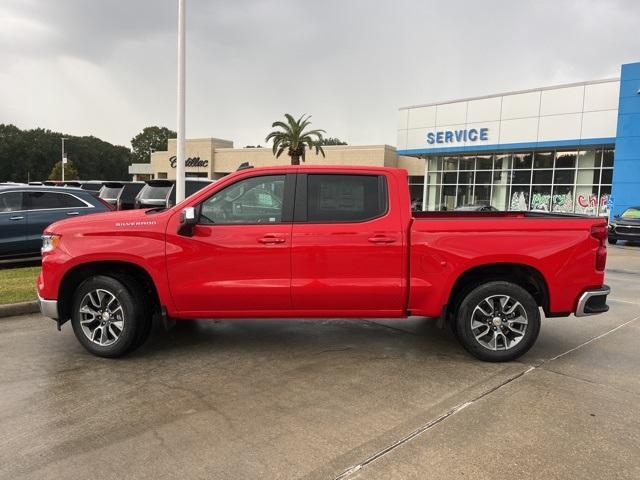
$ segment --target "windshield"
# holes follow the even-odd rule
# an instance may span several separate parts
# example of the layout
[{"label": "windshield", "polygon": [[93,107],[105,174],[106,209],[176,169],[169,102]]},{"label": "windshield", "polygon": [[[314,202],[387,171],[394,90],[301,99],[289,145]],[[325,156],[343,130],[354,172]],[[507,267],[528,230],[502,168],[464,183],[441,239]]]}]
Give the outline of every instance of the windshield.
[{"label": "windshield", "polygon": [[104,186],[100,192],[100,198],[107,200],[116,200],[122,188],[118,187],[119,188],[111,188]]},{"label": "windshield", "polygon": [[154,200],[160,200],[165,201],[173,185],[161,186],[156,186],[146,185],[141,191],[138,198],[143,201]]},{"label": "windshield", "polygon": [[640,208],[628,208],[622,213],[621,218],[630,219],[640,219]]}]

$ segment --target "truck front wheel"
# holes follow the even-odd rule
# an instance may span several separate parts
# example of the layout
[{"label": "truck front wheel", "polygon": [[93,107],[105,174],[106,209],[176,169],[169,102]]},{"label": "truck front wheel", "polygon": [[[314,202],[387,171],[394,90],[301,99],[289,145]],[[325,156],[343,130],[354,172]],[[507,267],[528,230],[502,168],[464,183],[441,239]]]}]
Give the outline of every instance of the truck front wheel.
[{"label": "truck front wheel", "polygon": [[148,325],[150,318],[144,306],[139,300],[135,285],[125,279],[103,275],[99,275],[89,278],[81,283],[74,293],[72,305],[72,316],[71,321],[75,336],[79,341],[89,352],[102,357],[120,357],[141,344],[141,336],[148,335]]},{"label": "truck front wheel", "polygon": [[529,292],[518,285],[504,281],[493,281],[481,285],[470,291],[462,300],[455,320],[458,339],[471,354],[484,361],[499,362],[514,360],[529,350],[537,338],[540,328],[540,315],[537,303]]}]

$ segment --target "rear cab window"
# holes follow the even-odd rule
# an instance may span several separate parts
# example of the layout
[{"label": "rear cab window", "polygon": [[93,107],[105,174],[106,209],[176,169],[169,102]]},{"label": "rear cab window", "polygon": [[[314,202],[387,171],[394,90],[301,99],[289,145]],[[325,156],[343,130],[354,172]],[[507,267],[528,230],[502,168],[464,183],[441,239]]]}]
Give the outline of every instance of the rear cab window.
[{"label": "rear cab window", "polygon": [[[296,220],[317,223],[362,222],[374,219],[385,215],[388,209],[387,178],[383,175],[333,174],[301,174],[299,179],[302,183],[300,190],[299,200],[296,204]],[[302,196],[306,196],[306,211],[304,211],[304,202]]]}]

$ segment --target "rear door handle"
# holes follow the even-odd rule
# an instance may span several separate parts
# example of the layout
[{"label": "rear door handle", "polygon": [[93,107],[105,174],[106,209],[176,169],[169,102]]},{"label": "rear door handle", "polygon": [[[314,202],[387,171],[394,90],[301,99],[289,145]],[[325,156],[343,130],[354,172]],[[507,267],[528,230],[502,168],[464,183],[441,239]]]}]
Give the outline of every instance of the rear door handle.
[{"label": "rear door handle", "polygon": [[285,238],[279,236],[273,235],[266,235],[257,241],[263,244],[280,244],[285,242]]},{"label": "rear door handle", "polygon": [[23,220],[24,218],[24,216],[13,216],[15,217],[10,217],[10,220],[14,221]]},{"label": "rear door handle", "polygon": [[72,216],[79,215],[79,212],[67,212],[66,215],[68,216]]},{"label": "rear door handle", "polygon": [[397,240],[395,238],[384,236],[375,236],[369,238],[368,241],[372,243],[379,244],[386,244],[393,243]]}]

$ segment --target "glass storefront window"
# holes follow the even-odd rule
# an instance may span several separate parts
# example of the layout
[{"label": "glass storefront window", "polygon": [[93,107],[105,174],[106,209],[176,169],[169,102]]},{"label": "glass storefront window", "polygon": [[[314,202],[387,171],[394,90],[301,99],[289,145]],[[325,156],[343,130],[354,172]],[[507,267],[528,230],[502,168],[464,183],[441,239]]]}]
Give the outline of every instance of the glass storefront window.
[{"label": "glass storefront window", "polygon": [[599,184],[600,174],[600,169],[581,169],[577,171],[576,184],[588,185],[595,184]]},{"label": "glass storefront window", "polygon": [[443,160],[443,170],[458,170],[458,157],[444,157]]},{"label": "glass storefront window", "polygon": [[460,173],[459,171],[459,176],[458,183],[461,184],[473,184],[474,182],[474,173],[472,170],[471,172],[467,171],[461,171]]},{"label": "glass storefront window", "polygon": [[428,170],[431,172],[435,171],[442,170],[442,157],[430,157],[428,160]]},{"label": "glass storefront window", "polygon": [[476,158],[476,169],[479,170],[490,170],[492,169],[493,161],[493,156],[491,155],[478,155]]},{"label": "glass storefront window", "polygon": [[515,184],[530,184],[531,182],[531,170],[514,170],[512,179],[512,183]]},{"label": "glass storefront window", "polygon": [[530,210],[550,212],[551,196],[551,185],[539,185],[532,187],[531,205]]},{"label": "glass storefront window", "polygon": [[491,197],[491,185],[476,185],[474,191],[474,199],[473,203],[475,204],[490,205]]},{"label": "glass storefront window", "polygon": [[509,180],[511,177],[511,172],[509,171],[494,171],[493,174],[493,183],[496,184],[502,184],[507,185],[510,183]]},{"label": "glass storefront window", "polygon": [[600,161],[601,155],[596,155],[596,151],[592,150],[587,151],[582,151],[578,152],[578,168],[594,168],[600,166]]},{"label": "glass storefront window", "polygon": [[454,210],[456,203],[456,186],[443,186],[442,191],[442,200],[439,206],[439,210]]},{"label": "glass storefront window", "polygon": [[575,168],[576,164],[577,156],[577,152],[557,152],[555,164],[555,168]]},{"label": "glass storefront window", "polygon": [[575,207],[574,211],[576,213],[592,215],[597,215],[598,209],[598,185],[586,185],[576,187]]},{"label": "glass storefront window", "polygon": [[500,210],[508,210],[508,205],[507,200],[509,191],[509,187],[505,185],[494,185],[491,198],[491,205]]},{"label": "glass storefront window", "polygon": [[567,185],[565,186],[554,186],[551,200],[552,210],[553,212],[557,212],[572,213],[574,209],[573,192],[574,190],[572,185]]},{"label": "glass storefront window", "polygon": [[457,172],[446,172],[444,173],[443,174],[443,184],[454,184],[454,186],[457,182]]},{"label": "glass storefront window", "polygon": [[513,155],[513,169],[531,169],[532,165],[532,159],[533,155],[530,153],[521,153]]},{"label": "glass storefront window", "polygon": [[456,206],[464,206],[468,205],[472,203],[472,199],[473,185],[459,185],[457,193],[457,202]]},{"label": "glass storefront window", "polygon": [[538,170],[534,169],[533,173],[533,177],[532,184],[551,184],[553,176],[553,169],[542,170]]},{"label": "glass storefront window", "polygon": [[529,186],[513,186],[511,190],[509,210],[522,211],[529,209]]},{"label": "glass storefront window", "polygon": [[512,165],[512,158],[511,154],[496,154],[494,161],[494,170],[510,170]]},{"label": "glass storefront window", "polygon": [[476,176],[475,183],[478,184],[490,184],[492,181],[492,175],[491,171],[478,171],[476,172]]},{"label": "glass storefront window", "polygon": [[575,180],[575,170],[570,170],[556,169],[554,176],[554,184],[573,184]]},{"label": "glass storefront window", "polygon": [[[587,149],[579,151],[549,151],[432,157],[427,159],[429,170],[426,180],[427,185],[425,210],[450,210],[473,203],[489,204],[500,210],[528,210],[583,213],[593,215],[606,214],[611,189],[612,171],[613,157],[613,150]],[[411,177],[409,181],[412,201],[416,205],[422,202],[423,187],[419,181],[422,177]]]},{"label": "glass storefront window", "polygon": [[475,156],[465,156],[460,158],[459,170],[474,170],[475,168]]},{"label": "glass storefront window", "polygon": [[554,164],[554,152],[536,152],[534,158],[534,168],[536,169],[553,168]]}]

